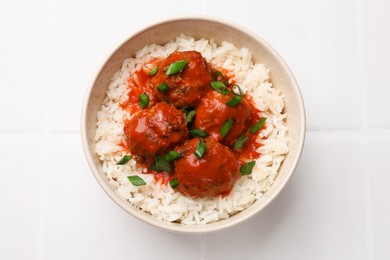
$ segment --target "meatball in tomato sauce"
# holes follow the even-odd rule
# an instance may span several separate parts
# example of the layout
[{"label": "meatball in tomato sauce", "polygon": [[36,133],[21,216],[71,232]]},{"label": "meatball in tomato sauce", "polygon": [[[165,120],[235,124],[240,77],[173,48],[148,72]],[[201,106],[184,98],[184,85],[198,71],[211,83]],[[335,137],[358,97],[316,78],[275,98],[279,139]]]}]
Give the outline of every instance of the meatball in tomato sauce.
[{"label": "meatball in tomato sauce", "polygon": [[[212,81],[212,69],[198,51],[186,51],[184,52],[174,52],[168,56],[165,60],[160,61],[158,73],[151,79],[150,83],[155,92],[156,98],[161,101],[165,101],[179,108],[186,106],[191,106],[193,107],[197,105],[202,97],[210,90],[210,81]],[[166,75],[169,67],[172,64],[183,60],[187,61],[183,69],[178,72],[171,75]],[[162,91],[157,87],[164,83],[169,87],[166,90]]]},{"label": "meatball in tomato sauce", "polygon": [[[211,137],[209,137],[204,139],[196,138],[186,141],[182,147],[177,148],[177,151],[182,154],[181,158],[175,161],[175,168],[179,184],[178,189],[182,194],[197,197],[217,196],[220,195],[225,196],[229,194],[233,186],[239,175],[238,172],[238,165],[236,159],[231,151],[225,146],[221,144]],[[194,153],[200,140],[205,143],[206,149],[202,157],[198,158]]]},{"label": "meatball in tomato sauce", "polygon": [[133,115],[125,124],[124,128],[124,132],[130,152],[135,155],[139,162],[140,161],[150,164],[154,161],[154,156],[165,152],[172,147],[181,143],[188,137],[188,131],[184,113],[175,107],[164,102],[161,102],[153,107],[141,110]]},{"label": "meatball in tomato sauce", "polygon": [[[216,91],[210,91],[204,96],[196,110],[196,114],[192,129],[199,129],[206,132],[225,145],[232,146],[237,138],[247,129],[251,118],[251,113],[252,109],[245,96],[237,106],[233,107],[226,104],[233,96],[233,94],[227,95],[222,94]],[[232,119],[232,127],[225,137],[223,138],[220,132],[222,127],[228,119]]]}]

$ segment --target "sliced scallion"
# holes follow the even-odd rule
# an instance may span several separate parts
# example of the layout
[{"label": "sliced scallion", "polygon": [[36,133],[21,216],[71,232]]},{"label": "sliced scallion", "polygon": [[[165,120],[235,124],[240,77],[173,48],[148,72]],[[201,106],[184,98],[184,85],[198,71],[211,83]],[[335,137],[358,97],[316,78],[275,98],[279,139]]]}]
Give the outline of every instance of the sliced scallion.
[{"label": "sliced scallion", "polygon": [[238,105],[241,101],[243,97],[238,95],[233,96],[228,102],[225,103],[228,105],[232,107],[234,107]]},{"label": "sliced scallion", "polygon": [[255,134],[256,133],[263,127],[265,122],[267,118],[261,118],[251,127],[250,132],[251,134]]},{"label": "sliced scallion", "polygon": [[176,151],[171,151],[167,153],[164,157],[167,162],[171,162],[181,157],[180,153],[179,153]]},{"label": "sliced scallion", "polygon": [[222,136],[223,139],[228,133],[231,129],[233,125],[233,120],[229,118],[223,125],[220,130],[220,132]]},{"label": "sliced scallion", "polygon": [[145,92],[138,96],[140,106],[142,107],[140,108],[145,108],[147,107],[149,103],[149,98],[148,96]]},{"label": "sliced scallion", "polygon": [[[240,86],[238,85],[234,85],[232,88],[232,92],[237,95],[242,96],[244,95],[244,93]],[[237,90],[238,88],[238,92]]]},{"label": "sliced scallion", "polygon": [[229,90],[225,85],[224,83],[217,81],[211,81],[210,84],[213,88],[215,90],[221,93],[221,94],[228,95],[229,95],[230,91]]},{"label": "sliced scallion", "polygon": [[234,148],[237,149],[241,149],[244,145],[249,139],[249,137],[245,135],[241,135],[235,142],[234,144]]},{"label": "sliced scallion", "polygon": [[164,171],[170,173],[172,173],[172,168],[169,162],[162,156],[156,156],[155,159],[155,167],[156,171]]},{"label": "sliced scallion", "polygon": [[215,73],[214,71],[213,77],[214,81],[219,81],[226,85],[228,85],[228,81],[220,71],[216,71]]},{"label": "sliced scallion", "polygon": [[192,136],[197,137],[207,137],[209,134],[208,133],[201,130],[195,129],[191,130],[189,132]]},{"label": "sliced scallion", "polygon": [[176,179],[174,179],[170,181],[170,186],[174,189],[179,185],[179,181]]},{"label": "sliced scallion", "polygon": [[192,122],[193,119],[196,113],[196,111],[194,110],[190,111],[186,116],[186,123],[188,123]]},{"label": "sliced scallion", "polygon": [[240,167],[240,171],[241,175],[248,175],[252,173],[253,168],[255,165],[255,161],[250,161],[252,162],[245,163]]},{"label": "sliced scallion", "polygon": [[177,73],[181,73],[184,69],[188,61],[186,60],[182,60],[170,64],[166,72],[166,74],[167,76],[172,75]]},{"label": "sliced scallion", "polygon": [[123,158],[120,159],[117,163],[117,165],[123,165],[125,164],[133,158],[129,155],[124,155]]},{"label": "sliced scallion", "polygon": [[167,90],[168,92],[169,86],[164,82],[162,83],[158,86],[157,87],[158,91],[162,93],[165,93]]},{"label": "sliced scallion", "polygon": [[206,146],[204,142],[201,140],[199,140],[199,141],[194,152],[194,154],[198,159],[202,158],[202,157],[204,154],[206,150]]},{"label": "sliced scallion", "polygon": [[156,163],[154,161],[153,163],[150,168],[150,169],[154,171],[158,171],[156,167]]},{"label": "sliced scallion", "polygon": [[183,113],[187,114],[186,115],[193,110],[195,109],[192,107],[186,106],[182,108]]},{"label": "sliced scallion", "polygon": [[136,175],[132,175],[134,176],[127,176],[128,180],[135,186],[141,186],[146,184],[146,182],[140,177]]},{"label": "sliced scallion", "polygon": [[158,69],[159,69],[157,65],[155,66],[154,67],[150,72],[149,70],[149,75],[152,76],[156,75],[158,71]]}]

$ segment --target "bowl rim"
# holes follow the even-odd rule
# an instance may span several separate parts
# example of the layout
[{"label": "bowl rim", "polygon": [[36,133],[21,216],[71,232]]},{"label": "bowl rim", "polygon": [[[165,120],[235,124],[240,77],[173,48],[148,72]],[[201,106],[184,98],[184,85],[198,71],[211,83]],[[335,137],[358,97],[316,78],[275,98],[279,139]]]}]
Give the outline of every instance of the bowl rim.
[{"label": "bowl rim", "polygon": [[[291,70],[285,61],[276,51],[276,50],[257,34],[242,26],[226,19],[207,15],[193,15],[185,16],[181,15],[157,20],[133,32],[115,45],[115,46],[102,60],[100,64],[93,74],[87,88],[83,101],[81,117],[81,136],[84,153],[91,171],[94,177],[101,187],[110,198],[125,211],[137,219],[161,229],[177,233],[190,234],[201,234],[213,232],[229,228],[247,220],[268,206],[280,193],[286,185],[295,171],[302,154],[305,140],[306,128],[306,115],[301,91],[295,78]],[[299,98],[296,102],[301,115],[302,121],[300,125],[299,142],[297,148],[297,153],[296,158],[293,158],[292,166],[288,171],[285,177],[277,188],[264,202],[264,203],[253,211],[234,219],[229,218],[230,221],[219,225],[215,225],[211,226],[208,224],[197,226],[188,226],[179,224],[175,224],[151,218],[143,218],[139,209],[134,208],[129,208],[129,204],[119,199],[115,193],[110,189],[109,185],[100,174],[89,150],[87,130],[87,112],[93,88],[100,73],[111,57],[128,41],[137,35],[147,30],[165,23],[180,22],[186,20],[194,20],[208,22],[212,22],[226,26],[242,32],[250,36],[263,45],[282,66],[288,77],[291,81],[294,90]],[[221,221],[213,223],[223,223]]]}]

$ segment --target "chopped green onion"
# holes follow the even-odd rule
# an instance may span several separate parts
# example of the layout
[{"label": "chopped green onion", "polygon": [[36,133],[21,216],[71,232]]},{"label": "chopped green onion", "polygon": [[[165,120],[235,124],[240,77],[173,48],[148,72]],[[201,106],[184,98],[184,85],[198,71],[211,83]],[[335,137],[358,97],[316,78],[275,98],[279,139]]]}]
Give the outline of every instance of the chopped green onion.
[{"label": "chopped green onion", "polygon": [[172,173],[172,168],[169,162],[162,156],[156,156],[155,159],[155,169],[158,171],[164,171],[170,173]]},{"label": "chopped green onion", "polygon": [[207,137],[209,134],[208,133],[201,130],[195,129],[191,130],[189,132],[192,136],[197,137]]},{"label": "chopped green onion", "polygon": [[[232,92],[237,95],[242,96],[244,95],[244,93],[239,85],[234,85],[232,88]],[[237,94],[237,89],[236,91],[237,87],[239,92]]]},{"label": "chopped green onion", "polygon": [[250,130],[250,133],[253,134],[257,133],[263,126],[267,118],[260,118],[258,122],[253,125]]},{"label": "chopped green onion", "polygon": [[222,136],[223,139],[228,133],[231,129],[233,125],[233,120],[229,118],[224,124],[221,128],[220,131],[220,132]]},{"label": "chopped green onion", "polygon": [[228,81],[220,71],[216,71],[215,73],[214,71],[213,77],[214,81],[219,81],[226,85],[228,85]]},{"label": "chopped green onion", "polygon": [[181,157],[181,155],[176,151],[171,151],[167,153],[164,157],[167,162],[171,162]]},{"label": "chopped green onion", "polygon": [[166,74],[167,76],[172,75],[177,73],[181,73],[184,69],[188,61],[186,60],[182,60],[170,64],[166,72]]},{"label": "chopped green onion", "polygon": [[140,108],[145,108],[147,107],[149,103],[149,98],[148,96],[145,92],[138,96],[140,106],[142,107]]},{"label": "chopped green onion", "polygon": [[182,108],[183,113],[187,114],[186,115],[193,110],[195,109],[192,107],[186,106]]},{"label": "chopped green onion", "polygon": [[160,84],[157,88],[159,92],[164,93],[167,91],[168,91],[169,87],[165,82],[164,82]]},{"label": "chopped green onion", "polygon": [[123,165],[125,164],[133,158],[129,155],[124,155],[123,158],[120,159],[117,163],[117,165]]},{"label": "chopped green onion", "polygon": [[225,103],[228,105],[232,107],[234,107],[238,105],[241,101],[243,97],[238,95],[233,96],[228,102]]},{"label": "chopped green onion", "polygon": [[156,167],[156,163],[154,161],[153,163],[150,168],[150,169],[154,171],[158,171]]},{"label": "chopped green onion", "polygon": [[185,121],[186,119],[186,123],[188,123],[192,122],[193,119],[196,113],[196,112],[197,111],[194,110],[190,111],[187,115]]},{"label": "chopped green onion", "polygon": [[195,156],[199,159],[203,156],[206,150],[206,147],[205,143],[201,140],[199,140],[199,141],[196,148],[194,152]]},{"label": "chopped green onion", "polygon": [[179,185],[179,181],[176,179],[174,179],[170,181],[170,186],[174,189]]},{"label": "chopped green onion", "polygon": [[249,137],[245,135],[241,135],[235,142],[234,144],[234,148],[237,149],[241,149],[244,145],[249,139]]},{"label": "chopped green onion", "polygon": [[158,71],[158,69],[159,69],[157,65],[150,71],[149,70],[149,75],[152,76],[156,75]]},{"label": "chopped green onion", "polygon": [[250,161],[252,162],[245,163],[240,167],[240,171],[241,175],[248,175],[252,173],[252,170],[255,165],[255,161]]},{"label": "chopped green onion", "polygon": [[132,175],[134,176],[127,176],[128,180],[135,186],[141,186],[146,184],[146,182],[140,177],[136,175]]},{"label": "chopped green onion", "polygon": [[228,88],[226,87],[224,83],[217,81],[211,81],[210,84],[213,88],[215,90],[221,93],[221,94],[228,95],[230,94],[230,92]]}]

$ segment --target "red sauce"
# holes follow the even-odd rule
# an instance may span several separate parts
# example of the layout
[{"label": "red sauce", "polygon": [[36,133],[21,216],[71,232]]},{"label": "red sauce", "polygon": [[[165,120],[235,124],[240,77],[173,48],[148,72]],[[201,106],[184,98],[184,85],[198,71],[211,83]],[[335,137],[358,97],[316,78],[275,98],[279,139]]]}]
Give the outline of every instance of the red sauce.
[{"label": "red sauce", "polygon": [[[152,78],[149,85],[154,91],[156,96],[159,101],[166,101],[174,105],[179,108],[186,106],[190,106],[193,107],[197,105],[202,97],[210,90],[209,82],[212,81],[211,69],[205,59],[201,55],[201,54],[195,51],[187,51],[185,52],[175,52],[168,56],[167,59],[160,61],[158,65],[159,67],[158,73]],[[185,68],[181,73],[177,73],[169,76],[165,75],[170,64],[183,60],[188,60]],[[157,88],[162,82],[166,83],[169,87],[168,91],[164,93],[159,92]]]},{"label": "red sauce", "polygon": [[175,161],[175,168],[180,185],[178,186],[178,190],[183,194],[195,197],[200,197],[224,195],[228,195],[238,177],[238,164],[232,152],[225,146],[221,144],[212,137],[208,137],[202,140],[206,146],[206,152],[202,158],[197,158],[194,154],[196,147],[201,139],[195,138],[187,141],[177,150],[184,154],[181,159]]},{"label": "red sauce", "polygon": [[[149,169],[147,173],[154,173],[155,181],[168,186],[171,179],[178,179],[179,184],[176,189],[185,195],[197,197],[228,195],[239,175],[239,166],[246,162],[258,159],[260,155],[256,150],[261,146],[256,141],[257,135],[250,134],[250,127],[259,120],[261,111],[256,109],[251,98],[246,95],[237,106],[231,107],[226,104],[235,94],[224,95],[216,91],[210,86],[215,70],[198,52],[190,51],[186,52],[175,52],[163,60],[151,60],[131,76],[128,82],[129,92],[127,101],[121,104],[122,108],[127,110],[133,115],[125,123],[124,131],[127,141],[121,144],[136,160],[138,165]],[[150,169],[156,155],[164,156],[167,152],[173,150],[178,151],[182,156],[172,163],[172,173],[154,171]],[[209,137],[202,139],[206,146],[206,152],[200,159],[193,155],[200,138],[191,138],[188,134],[189,128],[202,130],[209,133]],[[171,63],[186,59],[187,65],[182,72],[167,77],[166,71]],[[187,124],[185,120],[186,116],[180,108],[187,106],[194,107],[196,114],[192,123]],[[233,120],[233,126],[224,139],[220,132],[222,125],[229,119]],[[233,148],[235,141],[244,134],[250,138],[239,151]],[[139,106],[138,96],[145,92],[149,98],[149,105],[143,109]],[[231,83],[229,89],[235,84],[232,79],[234,75],[230,71],[220,70]],[[169,87],[168,91],[161,93],[157,87],[164,81]],[[149,72],[155,65],[159,68],[156,75],[150,77]]]},{"label": "red sauce", "polygon": [[[250,131],[250,127],[248,127],[246,131],[245,130],[245,135],[249,137],[249,139],[244,145],[241,149],[234,149],[233,152],[238,160],[242,163],[249,161],[255,160],[261,156],[261,154],[257,152],[258,148],[262,147],[260,146],[262,145],[255,141],[258,137],[258,134],[251,134]],[[251,114],[251,118],[249,122],[249,126],[254,126],[252,125],[256,124],[261,117],[260,114],[261,113],[258,109],[257,110],[253,104],[253,100],[251,99],[246,96],[246,97],[252,108]],[[265,126],[264,124],[263,129]],[[261,130],[260,128],[259,133]]]},{"label": "red sauce", "polygon": [[135,113],[125,124],[124,129],[124,133],[127,138],[127,143],[129,148],[132,153],[138,156],[138,161],[144,162],[147,164],[152,164],[154,160],[154,155],[161,155],[166,152],[167,152],[175,146],[184,142],[188,135],[188,131],[183,112],[165,102],[159,102],[154,106],[147,109],[143,109]]},{"label": "red sauce", "polygon": [[[235,141],[248,127],[251,115],[252,107],[245,97],[237,106],[233,107],[226,104],[235,94],[224,95],[216,91],[209,91],[200,102],[199,106],[196,109],[197,113],[193,125],[193,129],[199,129],[208,133],[216,139],[226,145],[230,147],[234,144]],[[223,138],[220,132],[220,130],[228,119],[233,120],[233,125],[227,135]]]}]

